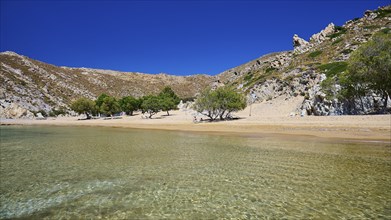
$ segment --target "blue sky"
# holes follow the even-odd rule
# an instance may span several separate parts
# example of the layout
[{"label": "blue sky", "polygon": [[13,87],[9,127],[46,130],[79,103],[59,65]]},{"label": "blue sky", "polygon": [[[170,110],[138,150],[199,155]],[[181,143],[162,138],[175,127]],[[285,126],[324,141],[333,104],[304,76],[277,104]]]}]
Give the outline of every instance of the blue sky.
[{"label": "blue sky", "polygon": [[292,37],[295,33],[308,40],[311,35],[321,30],[331,22],[341,26],[347,20],[362,16],[364,11],[390,4],[390,0],[385,1],[375,0],[357,0],[339,1],[335,0],[279,1],[132,1],[79,1],[75,0],[65,1],[37,1],[1,0],[1,15],[0,51],[13,51],[41,61],[60,66],[83,67],[150,73],[168,73],[178,75],[187,75],[201,73],[214,75],[228,69],[242,64],[268,53],[292,49]]}]

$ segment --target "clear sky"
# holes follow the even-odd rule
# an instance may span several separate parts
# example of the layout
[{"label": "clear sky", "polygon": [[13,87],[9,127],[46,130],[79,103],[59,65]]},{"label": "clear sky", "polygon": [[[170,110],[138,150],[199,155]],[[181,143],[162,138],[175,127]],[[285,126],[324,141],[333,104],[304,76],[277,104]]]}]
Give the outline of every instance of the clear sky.
[{"label": "clear sky", "polygon": [[352,0],[340,1],[334,0],[276,1],[169,1],[93,1],[89,0],[47,1],[1,0],[1,26],[0,51],[13,51],[41,61],[60,66],[95,68],[150,73],[168,73],[178,75],[187,75],[201,73],[214,75],[228,69],[242,64],[268,53],[292,49],[292,37],[295,33],[307,40],[313,34],[318,32],[331,22],[341,26],[345,21],[362,16],[365,10],[390,4],[390,0]]}]

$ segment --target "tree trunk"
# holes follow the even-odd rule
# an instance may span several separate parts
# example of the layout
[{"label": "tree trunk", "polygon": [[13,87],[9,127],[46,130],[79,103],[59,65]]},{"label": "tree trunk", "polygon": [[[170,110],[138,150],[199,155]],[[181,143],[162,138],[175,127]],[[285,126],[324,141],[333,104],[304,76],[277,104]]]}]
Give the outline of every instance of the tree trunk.
[{"label": "tree trunk", "polygon": [[167,111],[167,116],[169,116],[169,111]]},{"label": "tree trunk", "polygon": [[224,115],[225,111],[223,111],[220,115],[220,120],[224,120]]},{"label": "tree trunk", "polygon": [[388,101],[388,96],[387,92],[384,92],[383,94],[384,104],[383,109],[383,113],[386,113]]},{"label": "tree trunk", "polygon": [[214,120],[211,112],[209,111],[208,110],[208,115],[207,115],[210,119],[212,122]]},{"label": "tree trunk", "polygon": [[362,112],[365,113],[364,109],[364,105],[363,102],[361,95],[359,99],[360,99],[360,100]]}]

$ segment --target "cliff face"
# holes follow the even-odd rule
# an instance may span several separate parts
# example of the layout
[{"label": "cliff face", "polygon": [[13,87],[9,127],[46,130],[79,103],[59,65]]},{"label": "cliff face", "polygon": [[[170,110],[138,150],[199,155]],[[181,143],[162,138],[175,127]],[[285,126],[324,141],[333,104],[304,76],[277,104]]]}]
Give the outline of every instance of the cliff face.
[{"label": "cliff face", "polygon": [[[369,90],[367,96],[362,99],[347,103],[327,95],[321,85],[324,81],[339,75],[346,71],[347,61],[352,53],[362,44],[368,41],[377,32],[390,32],[391,26],[391,6],[387,6],[374,11],[366,11],[363,17],[354,19],[347,22],[342,26],[336,26],[332,23],[326,26],[325,29],[315,34],[307,41],[297,35],[293,35],[293,50],[268,54],[242,65],[223,72],[216,76],[196,75],[185,77],[162,74],[154,75],[150,74],[81,68],[58,67],[31,59],[12,52],[4,52],[0,54],[0,117],[32,117],[31,112],[42,110],[48,112],[52,110],[61,108],[68,109],[72,100],[81,97],[94,99],[103,92],[116,97],[131,95],[138,97],[149,94],[156,94],[165,86],[169,86],[182,98],[193,97],[207,86],[231,85],[236,87],[247,95],[250,102],[260,102],[272,100],[278,98],[288,100],[296,97],[302,97],[303,101],[300,107],[295,107],[292,112],[300,113],[304,112],[310,115],[361,114],[376,112],[383,100]],[[354,108],[360,104],[364,108]]]},{"label": "cliff face", "polygon": [[154,75],[150,74],[81,68],[58,67],[34,60],[17,54],[12,52],[4,52],[0,54],[0,81],[1,85],[0,92],[0,117],[31,117],[30,112],[43,110],[46,112],[62,108],[67,109],[72,100],[82,97],[94,99],[101,93],[105,93],[119,98],[124,96],[131,95],[137,97],[150,94],[157,94],[165,86],[169,86],[182,98],[193,97],[204,88],[214,82],[215,77],[204,75],[195,75],[186,77],[163,74]]}]

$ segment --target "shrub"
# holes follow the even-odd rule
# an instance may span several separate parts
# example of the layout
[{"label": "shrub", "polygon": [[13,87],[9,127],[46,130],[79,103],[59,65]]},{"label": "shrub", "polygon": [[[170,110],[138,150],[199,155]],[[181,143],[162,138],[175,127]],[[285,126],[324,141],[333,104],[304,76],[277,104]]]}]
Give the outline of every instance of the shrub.
[{"label": "shrub", "polygon": [[266,69],[265,73],[267,73],[267,74],[276,70],[277,70],[277,69],[273,67],[270,67]]},{"label": "shrub", "polygon": [[361,18],[357,17],[351,20],[354,22],[357,21]]},{"label": "shrub", "polygon": [[337,39],[331,43],[333,44],[331,45],[335,45],[343,41],[343,39],[341,38]]},{"label": "shrub", "polygon": [[379,9],[375,11],[377,13],[377,17],[374,19],[378,19],[383,18],[389,16],[390,16],[391,12],[391,9]]},{"label": "shrub", "polygon": [[322,55],[322,51],[318,50],[313,52],[312,52],[309,54],[308,55],[309,58],[314,58],[320,55],[321,53]]},{"label": "shrub", "polygon": [[252,80],[250,79],[254,76],[253,75],[250,71],[249,73],[245,75],[244,80],[247,81]]},{"label": "shrub", "polygon": [[349,54],[353,51],[350,49],[345,49],[341,51],[341,53],[345,54]]},{"label": "shrub", "polygon": [[340,31],[345,31],[346,29],[344,27],[340,26],[335,26],[335,30]]},{"label": "shrub", "polygon": [[348,64],[345,62],[335,62],[331,63],[325,64],[319,66],[318,68],[325,73],[327,77],[332,77],[340,73],[344,72],[347,68]]},{"label": "shrub", "polygon": [[345,30],[347,29],[341,26],[335,26],[335,30],[338,32],[328,35],[329,38],[332,39],[340,36],[346,33],[347,30]]},{"label": "shrub", "polygon": [[52,117],[57,117],[59,115],[65,115],[67,114],[67,110],[63,107],[58,108],[60,109],[53,108],[52,111],[49,112],[49,116]]},{"label": "shrub", "polygon": [[375,25],[370,25],[362,27],[365,29],[369,29],[370,30],[379,28],[381,26]]},{"label": "shrub", "polygon": [[379,31],[382,33],[385,34],[391,33],[390,32],[391,29],[390,28],[385,28]]},{"label": "shrub", "polygon": [[193,102],[195,99],[195,97],[186,97],[181,99],[183,103],[189,102]]}]

